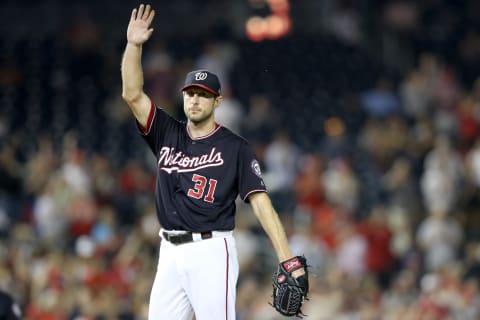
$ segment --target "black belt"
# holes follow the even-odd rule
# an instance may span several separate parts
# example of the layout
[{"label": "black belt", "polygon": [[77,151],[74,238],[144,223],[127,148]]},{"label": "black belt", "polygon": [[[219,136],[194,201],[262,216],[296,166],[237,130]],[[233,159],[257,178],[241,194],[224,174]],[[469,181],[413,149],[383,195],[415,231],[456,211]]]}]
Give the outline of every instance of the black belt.
[{"label": "black belt", "polygon": [[[193,242],[193,233],[189,231],[187,232],[176,234],[170,234],[164,231],[162,233],[164,239],[165,239],[171,243],[177,245]],[[206,232],[202,232],[200,233],[202,241],[203,240],[212,238],[212,234],[211,230]]]}]

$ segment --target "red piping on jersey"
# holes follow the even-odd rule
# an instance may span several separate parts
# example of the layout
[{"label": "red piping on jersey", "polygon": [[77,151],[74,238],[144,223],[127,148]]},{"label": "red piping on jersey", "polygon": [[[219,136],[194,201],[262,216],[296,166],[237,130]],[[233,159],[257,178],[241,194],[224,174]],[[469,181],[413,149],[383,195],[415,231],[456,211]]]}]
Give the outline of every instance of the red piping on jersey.
[{"label": "red piping on jersey", "polygon": [[249,195],[253,193],[262,192],[268,192],[264,189],[255,189],[257,190],[253,190],[247,193],[246,195],[242,200],[246,201],[244,200],[248,199]]},{"label": "red piping on jersey", "polygon": [[151,107],[147,121],[146,126],[144,127],[140,125],[143,134],[146,135],[150,132],[150,131],[154,116],[156,112],[156,108],[153,102],[151,103]]},{"label": "red piping on jersey", "polygon": [[226,287],[225,302],[226,320],[228,320],[228,289],[229,271],[229,254],[228,250],[227,241],[225,237],[224,240],[226,252]]},{"label": "red piping on jersey", "polygon": [[204,136],[199,137],[195,138],[192,137],[189,130],[188,125],[186,126],[187,132],[189,136],[192,140],[199,140],[207,138],[211,136],[218,131],[221,127],[222,126],[217,123],[215,123],[215,127],[213,131]]}]

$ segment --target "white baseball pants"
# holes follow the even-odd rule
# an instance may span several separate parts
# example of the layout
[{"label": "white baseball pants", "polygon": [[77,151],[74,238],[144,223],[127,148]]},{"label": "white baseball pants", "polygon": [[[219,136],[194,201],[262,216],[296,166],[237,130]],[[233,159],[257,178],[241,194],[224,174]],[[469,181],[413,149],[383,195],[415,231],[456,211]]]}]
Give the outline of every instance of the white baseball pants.
[{"label": "white baseball pants", "polygon": [[198,236],[193,237],[198,241],[175,245],[162,238],[160,247],[159,262],[150,297],[149,312],[148,320],[191,320],[195,314],[195,320],[235,320],[235,308],[236,290],[239,268],[235,240],[231,232],[213,232],[213,238],[200,240]]}]

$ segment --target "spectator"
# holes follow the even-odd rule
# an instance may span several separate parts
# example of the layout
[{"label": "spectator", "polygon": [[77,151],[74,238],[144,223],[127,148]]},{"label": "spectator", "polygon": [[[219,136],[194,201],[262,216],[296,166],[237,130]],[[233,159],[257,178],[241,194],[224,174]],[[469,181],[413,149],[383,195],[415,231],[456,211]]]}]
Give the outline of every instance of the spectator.
[{"label": "spectator", "polygon": [[161,42],[155,42],[152,49],[146,52],[145,61],[145,82],[147,90],[151,95],[154,102],[155,100],[158,104],[170,109],[173,104],[171,97],[171,92],[175,90],[175,81],[173,69],[173,60],[166,48],[161,46]]},{"label": "spectator", "polygon": [[400,209],[408,215],[410,219],[414,219],[416,214],[420,212],[422,204],[413,170],[411,161],[405,157],[399,157],[392,161],[392,165],[382,177],[382,182],[386,193],[387,203],[390,208]]},{"label": "spectator", "polygon": [[443,211],[438,209],[431,212],[421,223],[417,231],[416,240],[418,245],[424,253],[424,265],[426,270],[433,271],[437,270],[458,259],[458,249],[462,240],[462,234],[460,225],[453,217],[449,217],[446,211]]},{"label": "spectator", "polygon": [[255,94],[250,97],[248,112],[242,124],[242,135],[254,144],[266,145],[271,140],[272,134],[275,130],[279,120],[275,113],[271,104],[271,99],[265,94]]},{"label": "spectator", "polygon": [[358,229],[359,233],[366,239],[366,248],[365,259],[367,270],[375,275],[383,290],[390,287],[390,282],[394,267],[395,261],[391,249],[392,233],[387,223],[386,213],[383,207],[378,205],[371,209],[370,213],[365,222],[359,224]]},{"label": "spectator", "polygon": [[436,138],[434,147],[427,155],[425,161],[425,169],[421,178],[421,186],[426,208],[429,212],[438,211],[450,212],[459,199],[459,191],[462,185],[464,170],[463,164],[457,152],[452,146],[450,139],[445,136],[441,135]]},{"label": "spectator", "polygon": [[218,123],[226,127],[231,130],[235,133],[239,134],[241,130],[241,127],[244,115],[244,109],[239,100],[232,96],[231,90],[227,87],[222,90],[223,99],[221,108],[215,108],[215,116]]},{"label": "spectator", "polygon": [[392,81],[385,76],[381,76],[377,81],[375,87],[369,90],[364,93],[361,99],[363,108],[367,113],[370,116],[374,118],[384,118],[389,116],[400,112],[400,102],[393,87]]},{"label": "spectator", "polygon": [[301,161],[301,169],[295,180],[294,188],[296,197],[297,206],[302,209],[312,211],[324,204],[324,194],[323,185],[321,180],[323,169],[323,163],[321,158],[317,155],[306,154]]},{"label": "spectator", "polygon": [[349,163],[346,159],[338,158],[330,161],[323,175],[322,180],[326,198],[328,202],[334,206],[338,207],[347,211],[347,212],[354,213],[358,206],[359,192],[359,182]]},{"label": "spectator", "polygon": [[400,87],[400,95],[404,111],[405,111],[406,115],[412,119],[418,119],[427,115],[431,107],[431,97],[428,90],[428,83],[424,75],[417,70],[412,70],[405,78]]},{"label": "spectator", "polygon": [[336,268],[345,274],[346,278],[358,281],[366,274],[367,270],[366,259],[367,248],[368,244],[364,236],[357,232],[356,228],[350,223],[344,223],[339,227],[338,234],[338,242],[335,253],[336,259],[335,264]]},{"label": "spectator", "polygon": [[231,45],[231,43],[227,41],[207,41],[201,54],[196,61],[194,65],[194,69],[202,69],[209,70],[218,76],[223,88],[231,88],[230,79],[231,70],[237,58],[238,54],[236,46]]},{"label": "spectator", "polygon": [[266,174],[271,175],[271,181],[269,185],[269,189],[276,190],[284,190],[290,188],[298,172],[301,154],[298,146],[292,141],[289,133],[285,130],[279,130],[275,132],[272,142],[266,147],[265,156]]},{"label": "spectator", "polygon": [[406,270],[402,271],[393,279],[392,284],[389,289],[385,290],[382,298],[385,309],[390,310],[404,310],[416,302],[417,294],[418,294],[416,286],[416,276],[411,272]]}]

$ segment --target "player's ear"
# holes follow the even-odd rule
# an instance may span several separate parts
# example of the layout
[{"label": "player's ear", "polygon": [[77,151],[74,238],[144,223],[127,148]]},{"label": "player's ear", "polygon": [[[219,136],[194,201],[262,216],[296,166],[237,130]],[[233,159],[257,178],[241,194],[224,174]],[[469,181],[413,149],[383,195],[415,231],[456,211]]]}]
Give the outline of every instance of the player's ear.
[{"label": "player's ear", "polygon": [[220,96],[215,97],[215,102],[214,100],[215,106],[216,107],[217,107],[221,104],[223,100],[223,96],[219,95]]}]

